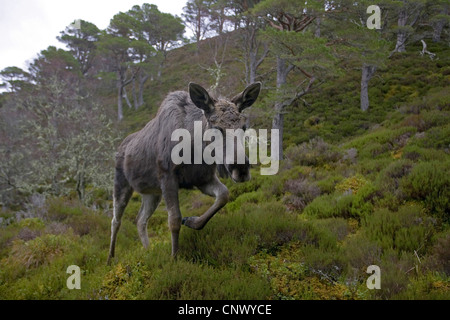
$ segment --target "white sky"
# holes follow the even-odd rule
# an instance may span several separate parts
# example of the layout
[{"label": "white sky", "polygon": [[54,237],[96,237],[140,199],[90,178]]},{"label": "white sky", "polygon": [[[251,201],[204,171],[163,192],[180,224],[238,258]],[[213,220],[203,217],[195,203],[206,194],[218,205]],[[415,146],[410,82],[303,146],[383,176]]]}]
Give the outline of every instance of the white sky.
[{"label": "white sky", "polygon": [[147,3],[157,4],[159,11],[180,16],[187,0],[149,0],[145,1],[135,0],[0,0],[0,71],[9,66],[16,66],[26,70],[28,65],[40,52],[51,45],[65,49],[64,45],[56,39],[65,28],[76,19],[81,19],[94,23],[99,29],[105,29],[109,24],[110,20],[116,13],[128,11],[132,6]]}]

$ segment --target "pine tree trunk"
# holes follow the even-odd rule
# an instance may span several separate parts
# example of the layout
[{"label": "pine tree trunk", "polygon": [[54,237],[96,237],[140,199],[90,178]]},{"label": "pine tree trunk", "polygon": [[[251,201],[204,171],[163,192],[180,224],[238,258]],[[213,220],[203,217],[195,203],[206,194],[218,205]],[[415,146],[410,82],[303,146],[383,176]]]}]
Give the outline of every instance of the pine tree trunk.
[{"label": "pine tree trunk", "polygon": [[275,104],[275,114],[272,123],[272,129],[274,129],[278,130],[279,134],[278,147],[278,154],[273,154],[271,155],[272,159],[277,161],[282,159],[283,157],[283,139],[284,117],[283,110],[285,106],[280,102]]},{"label": "pine tree trunk", "polygon": [[127,94],[126,90],[125,85],[123,85],[122,94],[123,92],[123,97],[125,100],[129,108],[132,109],[132,106]]},{"label": "pine tree trunk", "polygon": [[361,105],[361,110],[366,112],[369,108],[370,102],[369,104],[368,88],[368,84],[370,80],[373,76],[376,70],[376,67],[374,66],[364,64],[362,68],[361,89],[360,99]]},{"label": "pine tree trunk", "polygon": [[[256,52],[252,51],[249,54],[249,80],[248,84],[251,84],[255,82],[256,76],[256,63],[257,65],[256,56]],[[252,50],[252,49],[253,48],[249,49]]]},{"label": "pine tree trunk", "polygon": [[320,38],[321,34],[321,29],[320,24],[321,26],[321,20],[320,18],[316,18],[316,28],[314,34],[316,38]]},{"label": "pine tree trunk", "polygon": [[[272,123],[272,129],[276,129],[279,130],[279,140],[278,142],[279,150],[277,155],[272,155],[272,160],[279,160],[283,159],[283,139],[284,117],[284,109],[287,105],[285,101],[281,101],[276,103],[274,107],[275,113]],[[286,84],[287,78],[288,73],[292,70],[292,65],[288,64],[283,58],[277,57],[277,89],[280,90],[283,85]]]},{"label": "pine tree trunk", "polygon": [[139,106],[137,96],[136,87],[136,83],[135,79],[133,79],[132,84],[133,103],[135,111],[136,110],[138,110]]},{"label": "pine tree trunk", "polygon": [[445,24],[446,23],[442,21],[438,21],[438,22],[434,24],[433,29],[433,36],[432,38],[433,42],[440,42],[441,38],[441,35]]},{"label": "pine tree trunk", "polygon": [[118,86],[118,121],[120,122],[123,118],[123,103],[122,99],[123,93],[123,87],[121,83],[119,83]]},{"label": "pine tree trunk", "polygon": [[406,52],[406,43],[407,37],[406,30],[405,32],[404,28],[406,25],[408,17],[407,13],[405,9],[403,9],[399,14],[398,21],[398,25],[399,29],[397,35],[396,48],[395,46],[394,52]]},{"label": "pine tree trunk", "polygon": [[147,80],[150,77],[146,76],[142,76],[142,74],[139,78],[139,86],[138,103],[139,107],[143,105],[144,105],[143,95],[144,85]]},{"label": "pine tree trunk", "polygon": [[[440,42],[442,32],[446,24],[446,20],[444,19],[440,19],[434,23],[433,26],[433,36],[432,38],[433,42]],[[449,14],[450,5],[445,5],[440,12],[440,16],[441,15],[445,16]]]}]

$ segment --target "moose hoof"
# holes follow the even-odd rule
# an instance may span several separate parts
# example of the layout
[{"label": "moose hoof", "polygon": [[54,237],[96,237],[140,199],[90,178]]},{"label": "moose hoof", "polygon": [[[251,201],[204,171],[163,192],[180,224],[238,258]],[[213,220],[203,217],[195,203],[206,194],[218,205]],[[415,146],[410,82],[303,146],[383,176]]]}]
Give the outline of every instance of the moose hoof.
[{"label": "moose hoof", "polygon": [[188,227],[193,229],[198,230],[202,229],[202,226],[200,226],[196,223],[198,219],[198,217],[184,217],[182,220],[182,224]]}]

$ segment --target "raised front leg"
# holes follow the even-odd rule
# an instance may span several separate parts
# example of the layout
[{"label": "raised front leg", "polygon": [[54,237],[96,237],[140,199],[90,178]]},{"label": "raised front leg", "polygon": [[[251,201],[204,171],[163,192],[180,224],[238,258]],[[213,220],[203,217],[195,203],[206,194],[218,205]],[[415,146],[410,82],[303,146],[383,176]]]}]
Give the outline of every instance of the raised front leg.
[{"label": "raised front leg", "polygon": [[179,208],[178,189],[178,182],[173,178],[169,178],[162,180],[162,194],[164,198],[168,212],[168,220],[169,228],[171,232],[172,248],[172,256],[175,257],[178,251],[179,246],[178,245],[179,238],[179,234],[181,227],[181,222],[182,216]]},{"label": "raised front leg", "polygon": [[216,198],[214,203],[204,214],[199,217],[189,217],[183,218],[182,223],[186,226],[196,230],[201,230],[214,215],[218,211],[228,202],[229,196],[229,192],[225,185],[221,183],[217,176],[214,176],[214,180],[207,184],[199,188],[203,193],[212,196]]}]

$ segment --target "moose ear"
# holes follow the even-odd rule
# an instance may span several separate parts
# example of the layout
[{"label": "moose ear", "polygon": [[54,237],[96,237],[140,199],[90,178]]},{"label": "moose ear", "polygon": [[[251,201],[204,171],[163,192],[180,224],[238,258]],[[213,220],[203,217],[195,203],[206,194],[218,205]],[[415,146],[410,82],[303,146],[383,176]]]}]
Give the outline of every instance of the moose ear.
[{"label": "moose ear", "polygon": [[189,85],[189,94],[192,101],[197,107],[203,110],[207,113],[211,113],[214,109],[214,103],[212,99],[206,90],[201,86],[197,84],[191,82]]},{"label": "moose ear", "polygon": [[250,85],[241,93],[232,98],[231,101],[236,104],[240,112],[249,107],[255,102],[259,95],[261,88],[261,82],[257,82]]}]

